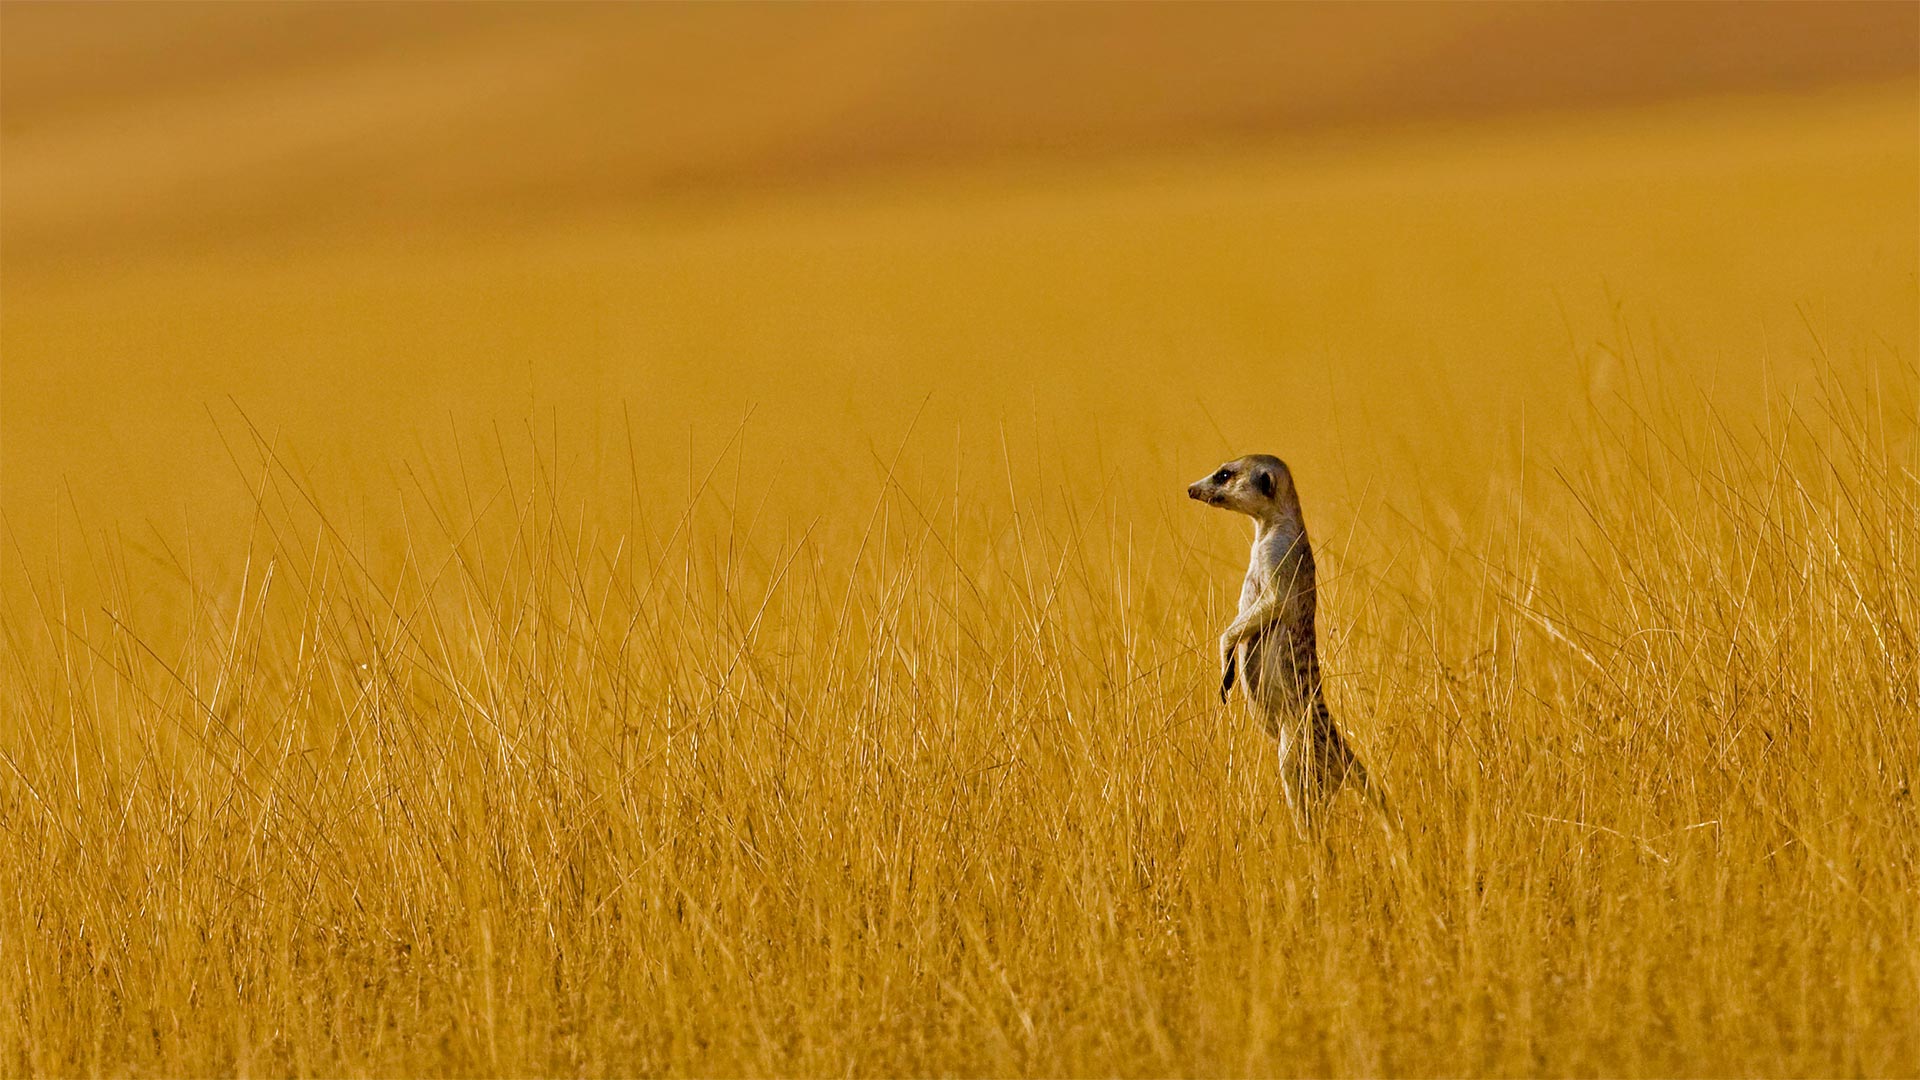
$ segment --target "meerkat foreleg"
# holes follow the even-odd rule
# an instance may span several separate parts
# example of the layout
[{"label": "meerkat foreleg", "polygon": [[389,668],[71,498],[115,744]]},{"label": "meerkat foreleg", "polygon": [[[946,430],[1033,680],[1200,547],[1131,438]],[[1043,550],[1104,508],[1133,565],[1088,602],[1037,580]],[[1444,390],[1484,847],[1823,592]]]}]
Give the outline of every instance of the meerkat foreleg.
[{"label": "meerkat foreleg", "polygon": [[1218,642],[1222,675],[1220,698],[1225,703],[1236,680],[1238,652],[1241,644],[1268,627],[1278,618],[1280,605],[1276,596],[1268,593],[1240,613],[1221,635]]}]

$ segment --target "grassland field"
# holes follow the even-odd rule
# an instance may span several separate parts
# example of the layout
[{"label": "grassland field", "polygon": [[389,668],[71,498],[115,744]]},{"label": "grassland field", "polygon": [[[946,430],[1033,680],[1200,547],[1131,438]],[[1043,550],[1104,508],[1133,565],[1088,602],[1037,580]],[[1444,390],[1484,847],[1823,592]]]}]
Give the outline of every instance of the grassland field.
[{"label": "grassland field", "polygon": [[[453,217],[414,231],[335,224],[207,249],[132,248],[116,258],[11,258],[1,308],[0,1071],[6,1074],[1915,1075],[1920,1058],[1920,139],[1920,108],[1908,84],[1311,137],[1171,156],[930,169],[782,194],[579,211],[508,229]],[[1390,832],[1349,797],[1317,840],[1298,840],[1280,815],[1270,742],[1214,693],[1210,642],[1232,612],[1246,530],[1181,493],[1222,458],[1258,449],[1291,462],[1322,561],[1321,621],[1333,706],[1405,818]]]}]

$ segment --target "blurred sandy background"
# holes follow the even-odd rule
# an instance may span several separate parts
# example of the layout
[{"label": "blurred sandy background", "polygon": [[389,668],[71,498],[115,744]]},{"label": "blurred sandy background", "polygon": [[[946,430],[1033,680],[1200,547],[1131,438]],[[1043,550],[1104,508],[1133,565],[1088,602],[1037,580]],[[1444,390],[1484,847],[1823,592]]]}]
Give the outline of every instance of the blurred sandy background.
[{"label": "blurred sandy background", "polygon": [[315,227],[410,228],[429,218],[534,223],[590,209],[841,182],[857,175],[991,160],[1188,149],[1350,125],[1462,124],[1500,112],[1605,106],[1706,94],[1797,90],[1910,76],[1915,66],[1915,7],[1901,4],[803,5],[108,4],[9,4],[4,57],[7,257],[14,266],[61,258],[186,249]]},{"label": "blurred sandy background", "polygon": [[[235,405],[307,457],[360,477],[446,429],[539,417],[591,445],[631,421],[667,477],[716,448],[751,408],[765,453],[822,482],[897,436],[923,401],[933,430],[992,434],[1004,422],[1125,434],[1177,479],[1230,443],[1274,447],[1326,473],[1351,455],[1494,452],[1604,377],[1632,331],[1697,365],[1702,383],[1757,385],[1757,357],[1788,363],[1826,326],[1838,352],[1913,354],[1919,7],[1907,4],[848,5],[8,4],[0,37],[0,501],[17,533],[38,534],[62,504],[85,520],[167,517],[238,489],[216,431]],[[1249,373],[1270,399],[1209,387],[1222,370]]]}]

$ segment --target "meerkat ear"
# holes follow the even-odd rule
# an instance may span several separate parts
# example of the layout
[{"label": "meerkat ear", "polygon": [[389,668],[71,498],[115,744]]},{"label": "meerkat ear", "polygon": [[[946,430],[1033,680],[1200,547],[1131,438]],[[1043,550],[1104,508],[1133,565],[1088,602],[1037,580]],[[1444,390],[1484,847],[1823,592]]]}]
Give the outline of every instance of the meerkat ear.
[{"label": "meerkat ear", "polygon": [[1275,481],[1273,475],[1269,470],[1262,469],[1254,472],[1252,479],[1254,486],[1264,497],[1271,498],[1275,492]]}]

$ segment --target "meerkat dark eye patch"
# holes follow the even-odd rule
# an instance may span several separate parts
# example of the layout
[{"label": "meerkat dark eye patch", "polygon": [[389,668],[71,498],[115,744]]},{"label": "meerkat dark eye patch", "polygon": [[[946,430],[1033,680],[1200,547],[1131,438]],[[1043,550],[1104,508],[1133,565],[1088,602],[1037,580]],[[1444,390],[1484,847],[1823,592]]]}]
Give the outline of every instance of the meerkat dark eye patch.
[{"label": "meerkat dark eye patch", "polygon": [[1213,480],[1218,483],[1224,483],[1228,481],[1232,478],[1232,473],[1230,469],[1223,467],[1214,475]]},{"label": "meerkat dark eye patch", "polygon": [[1275,483],[1273,475],[1269,471],[1262,470],[1254,473],[1252,478],[1255,488],[1265,497],[1271,498],[1275,491]]}]

